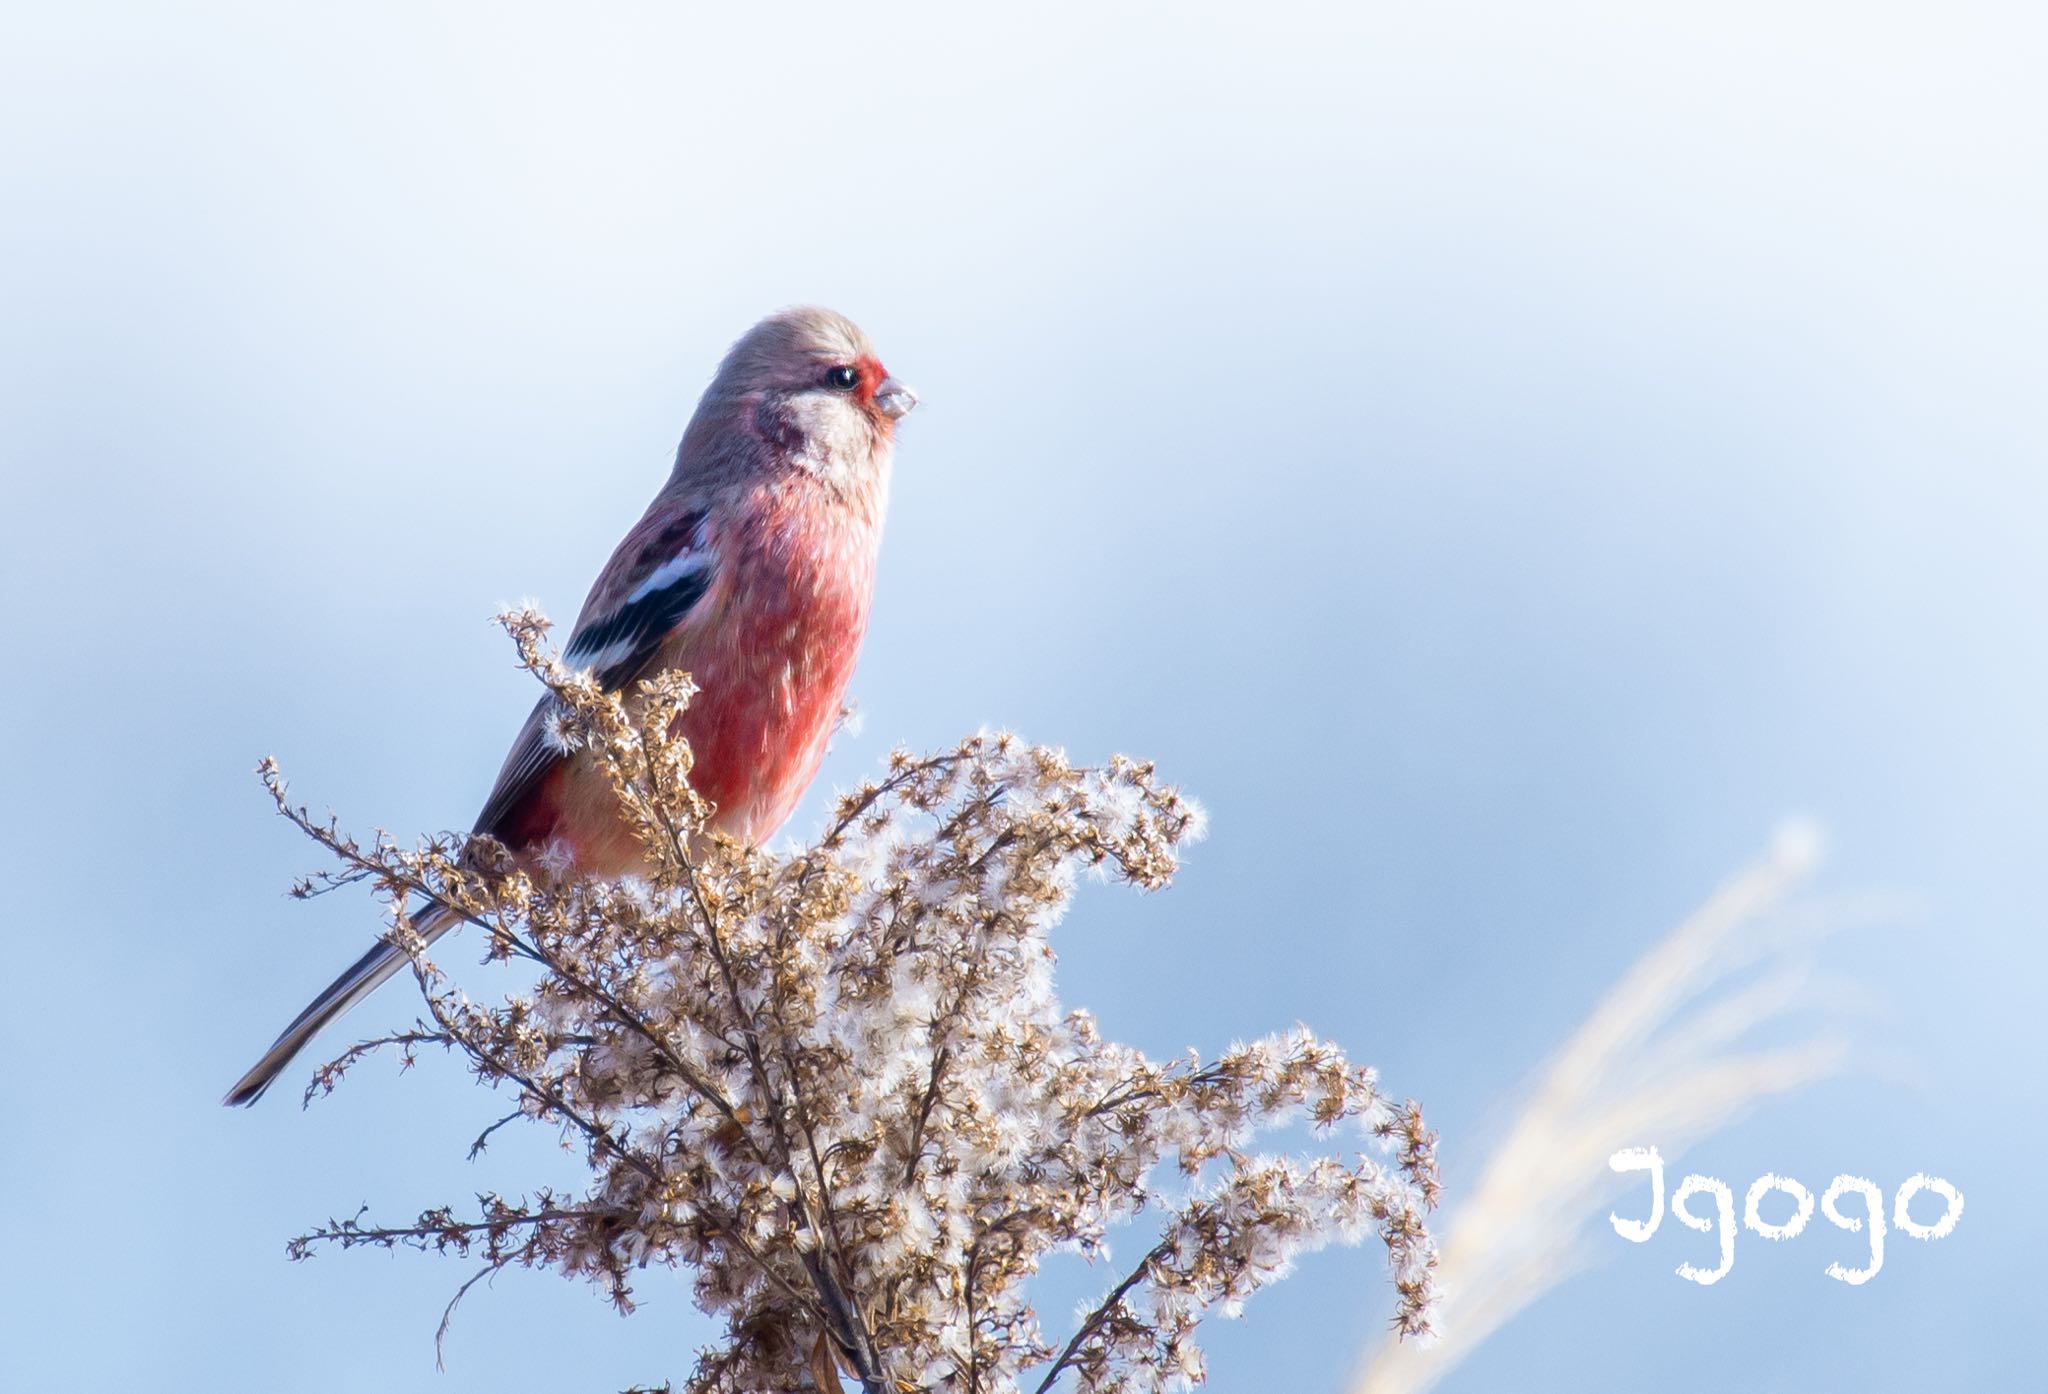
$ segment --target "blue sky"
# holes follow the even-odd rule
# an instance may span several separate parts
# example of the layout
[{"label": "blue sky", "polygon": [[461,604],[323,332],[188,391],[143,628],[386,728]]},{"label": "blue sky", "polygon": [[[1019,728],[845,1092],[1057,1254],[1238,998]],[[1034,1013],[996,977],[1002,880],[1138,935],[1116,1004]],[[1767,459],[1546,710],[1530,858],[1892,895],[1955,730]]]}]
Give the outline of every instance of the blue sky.
[{"label": "blue sky", "polygon": [[[1709,1292],[1671,1276],[1694,1235],[1595,1246],[1603,1260],[1491,1340],[1443,1389],[2015,1388],[2038,1375],[2018,1314],[2048,1233],[2042,1201],[2044,649],[2044,24],[2022,5],[1520,5],[797,10],[82,5],[13,14],[0,47],[0,578],[17,678],[0,698],[0,823],[17,989],[5,1018],[0,1384],[181,1389],[612,1389],[682,1373],[708,1330],[679,1282],[622,1323],[585,1289],[522,1274],[470,1295],[436,1375],[430,1336],[463,1269],[419,1256],[283,1260],[286,1236],[366,1202],[385,1214],[565,1174],[544,1139],[461,1160],[491,1106],[450,1066],[365,1075],[316,1109],[219,1110],[221,1089],[374,929],[367,903],[280,898],[313,854],[268,812],[250,767],[275,753],[303,796],[364,830],[466,827],[532,694],[487,616],[526,595],[565,618],[648,495],[719,352],[766,310],[816,300],[857,317],[926,403],[905,427],[873,626],[856,686],[866,728],[835,748],[825,784],[992,722],[1089,756],[1149,755],[1210,806],[1214,830],[1171,892],[1146,900],[1091,886],[1059,933],[1065,995],[1159,1054],[1309,1021],[1426,1103],[1456,1200],[1531,1071],[1632,958],[1797,812],[1831,832],[1823,889],[1905,891],[1918,910],[1829,947],[1827,967],[1874,992],[1864,1070],[1759,1110],[1678,1163],[1722,1178],[1946,1175],[1969,1199],[1950,1239],[1895,1245],[1879,1278],[1853,1290],[1822,1277],[1838,1234],[1739,1245],[1735,1274]],[[1337,1390],[1386,1303],[1371,1254],[1336,1252],[1212,1330],[1214,1387]],[[401,993],[363,1009],[361,1027],[408,1018]]]}]

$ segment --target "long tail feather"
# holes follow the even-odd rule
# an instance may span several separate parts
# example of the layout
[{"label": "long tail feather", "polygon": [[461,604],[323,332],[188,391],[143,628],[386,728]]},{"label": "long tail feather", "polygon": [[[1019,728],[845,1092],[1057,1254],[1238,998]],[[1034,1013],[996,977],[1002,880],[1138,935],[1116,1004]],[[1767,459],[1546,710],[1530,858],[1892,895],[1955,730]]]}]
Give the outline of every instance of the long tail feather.
[{"label": "long tail feather", "polygon": [[[290,1023],[261,1058],[235,1084],[222,1101],[225,1106],[246,1106],[255,1102],[319,1032],[366,997],[407,963],[406,953],[381,939],[339,976]],[[457,923],[457,917],[437,904],[420,913],[413,921],[413,928],[430,943]]]}]

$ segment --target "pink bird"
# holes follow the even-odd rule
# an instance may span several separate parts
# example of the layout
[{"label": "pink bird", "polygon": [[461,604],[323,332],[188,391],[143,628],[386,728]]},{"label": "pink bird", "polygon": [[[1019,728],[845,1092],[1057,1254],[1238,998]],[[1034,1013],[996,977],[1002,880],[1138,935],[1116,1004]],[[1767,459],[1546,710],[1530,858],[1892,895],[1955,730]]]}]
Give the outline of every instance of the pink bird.
[{"label": "pink bird", "polygon": [[[755,326],[729,351],[685,431],[669,478],[595,581],[561,656],[567,665],[588,670],[612,690],[664,669],[687,669],[701,689],[681,720],[694,755],[692,786],[714,806],[713,828],[758,845],[786,821],[820,765],[852,673],[868,616],[897,420],[916,406],[916,394],[888,374],[859,327],[830,310],[806,307],[778,313]],[[527,857],[608,878],[640,869],[642,848],[619,813],[607,781],[587,753],[566,754],[547,736],[550,696],[539,702],[521,730],[474,826]],[[406,954],[381,940],[316,998],[227,1094],[227,1105],[252,1104],[315,1034],[404,966]],[[413,924],[430,942],[457,922],[437,905],[420,912]]]}]

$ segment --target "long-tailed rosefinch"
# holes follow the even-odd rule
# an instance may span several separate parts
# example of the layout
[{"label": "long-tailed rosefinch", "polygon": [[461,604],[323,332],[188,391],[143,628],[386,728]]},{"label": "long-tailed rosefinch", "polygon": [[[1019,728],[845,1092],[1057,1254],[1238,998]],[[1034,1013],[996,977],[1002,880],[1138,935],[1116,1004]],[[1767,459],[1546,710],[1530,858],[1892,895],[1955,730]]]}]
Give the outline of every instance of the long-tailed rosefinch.
[{"label": "long-tailed rosefinch", "polygon": [[[692,785],[715,806],[713,828],[757,844],[784,823],[818,769],[853,669],[868,614],[896,421],[916,404],[915,394],[887,374],[862,331],[828,310],[798,307],[755,325],[729,352],[687,427],[668,480],[598,576],[562,655],[614,690],[664,668],[688,669],[701,689],[680,722],[694,753]],[[552,697],[541,700],[522,729],[474,826],[519,854],[601,877],[628,874],[641,866],[641,847],[619,812],[605,777],[586,754],[564,754],[546,734]],[[381,940],[316,998],[227,1094],[230,1106],[254,1101],[317,1032],[392,975],[407,960],[404,952]],[[429,942],[454,925],[455,915],[433,905],[413,925]]]}]

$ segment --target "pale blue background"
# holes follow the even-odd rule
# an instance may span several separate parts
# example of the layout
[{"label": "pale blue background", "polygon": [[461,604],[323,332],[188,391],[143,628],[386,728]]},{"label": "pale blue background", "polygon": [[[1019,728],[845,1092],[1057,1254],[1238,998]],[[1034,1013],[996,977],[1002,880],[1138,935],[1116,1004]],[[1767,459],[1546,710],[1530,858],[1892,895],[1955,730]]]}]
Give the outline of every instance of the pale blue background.
[{"label": "pale blue background", "polygon": [[[287,1265],[284,1237],[366,1200],[384,1214],[563,1171],[541,1144],[460,1160],[490,1103],[438,1059],[404,1080],[377,1068],[325,1106],[219,1110],[221,1089],[375,926],[363,900],[281,901],[313,852],[270,814],[249,767],[275,752],[303,795],[362,829],[466,826],[532,693],[485,616],[525,594],[564,617],[651,490],[717,353],[761,312],[814,299],[856,315],[927,403],[906,427],[874,625],[856,687],[867,728],[833,754],[828,782],[992,721],[1093,756],[1149,754],[1212,806],[1215,834],[1163,898],[1091,888],[1059,934],[1067,995],[1159,1053],[1309,1020],[1428,1103],[1455,1190],[1479,1162],[1515,1086],[1641,948],[1797,810],[1824,820],[1838,850],[1822,885],[1913,890],[1926,912],[1841,946],[1833,960],[1891,1002],[1867,1029],[1914,1077],[1857,1076],[1762,1110],[1686,1160],[1721,1177],[1946,1174],[1969,1196],[1963,1225],[1938,1246],[1896,1240],[1879,1279],[1854,1291],[1821,1276],[1843,1235],[1739,1244],[1734,1276],[1710,1292],[1670,1276],[1697,1236],[1623,1246],[1491,1341],[1445,1389],[2013,1389],[2038,1385],[2043,1129],[2044,470],[2048,113],[2036,6],[1943,4],[1390,4],[1235,7],[757,7],[10,6],[0,37],[0,576],[12,675],[0,700],[8,991],[1,1105],[0,1384],[8,1388],[602,1390],[683,1373],[708,1328],[658,1275],[629,1322],[557,1278],[516,1274],[470,1297],[437,1377],[429,1339],[456,1262],[358,1254]],[[1337,1251],[1212,1331],[1215,1388],[1334,1391],[1387,1305],[1375,1258]],[[361,1013],[359,1028],[408,1017],[402,993]]]}]

